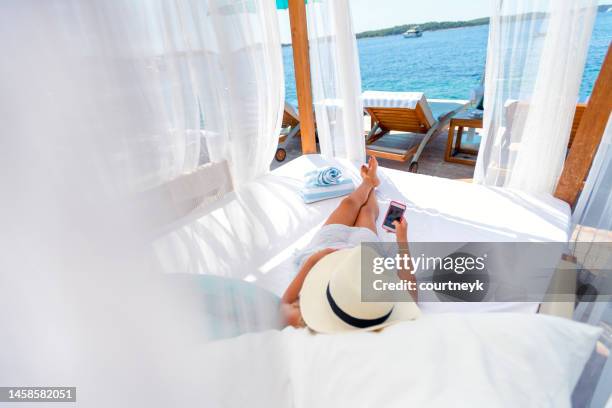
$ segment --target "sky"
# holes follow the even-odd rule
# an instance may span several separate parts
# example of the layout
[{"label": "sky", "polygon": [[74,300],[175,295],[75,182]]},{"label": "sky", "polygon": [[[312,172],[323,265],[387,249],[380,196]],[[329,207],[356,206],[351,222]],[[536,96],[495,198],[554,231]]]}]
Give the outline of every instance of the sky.
[{"label": "sky", "polygon": [[[389,27],[397,25],[416,23],[422,23],[430,21],[450,21],[469,20],[489,15],[490,0],[426,0],[350,0],[355,32],[358,33],[364,31]],[[282,43],[291,43],[288,13],[285,9],[284,11],[279,11],[279,18]]]}]

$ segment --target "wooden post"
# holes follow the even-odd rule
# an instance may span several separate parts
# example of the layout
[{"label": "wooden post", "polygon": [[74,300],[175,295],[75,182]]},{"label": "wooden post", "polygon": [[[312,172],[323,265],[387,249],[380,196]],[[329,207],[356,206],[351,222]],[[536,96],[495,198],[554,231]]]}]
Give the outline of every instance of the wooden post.
[{"label": "wooden post", "polygon": [[316,144],[312,98],[308,39],[305,2],[304,0],[288,0],[294,65],[296,87],[298,102],[299,115],[302,150],[303,154],[317,153]]},{"label": "wooden post", "polygon": [[612,43],[609,47],[591,95],[583,114],[557,186],[554,196],[565,201],[573,208],[582,189],[583,182],[587,176],[612,110]]}]

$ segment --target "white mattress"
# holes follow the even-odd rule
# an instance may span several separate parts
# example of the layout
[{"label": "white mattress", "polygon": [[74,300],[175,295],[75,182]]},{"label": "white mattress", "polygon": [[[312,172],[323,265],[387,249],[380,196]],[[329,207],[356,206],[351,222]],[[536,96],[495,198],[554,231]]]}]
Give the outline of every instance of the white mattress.
[{"label": "white mattress", "polygon": [[[324,160],[320,155],[308,155],[299,157],[239,191],[228,195],[217,209],[205,215],[195,214],[155,243],[165,272],[206,273],[248,280],[281,295],[297,271],[293,256],[296,250],[306,245],[310,239],[341,199],[333,199],[311,204],[304,204],[298,194],[305,171],[327,164],[332,164],[342,167],[346,175],[358,180],[358,167],[346,162]],[[569,236],[570,210],[567,204],[549,195],[533,196],[519,192],[382,168],[380,172],[383,181],[377,193],[381,211],[379,226],[390,199],[407,203],[406,217],[409,224],[409,239],[414,242],[523,242],[527,241],[566,242]],[[517,310],[517,305],[499,305],[488,305],[489,310]],[[395,237],[379,228],[379,236],[391,242]],[[440,312],[439,305],[432,308]]]}]

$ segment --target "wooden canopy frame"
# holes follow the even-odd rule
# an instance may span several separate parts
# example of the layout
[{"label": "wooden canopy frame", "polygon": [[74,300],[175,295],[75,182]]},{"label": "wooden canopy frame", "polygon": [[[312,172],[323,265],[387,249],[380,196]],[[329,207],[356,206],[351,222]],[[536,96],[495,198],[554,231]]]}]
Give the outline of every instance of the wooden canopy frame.
[{"label": "wooden canopy frame", "polygon": [[591,96],[587,104],[577,129],[573,140],[554,194],[558,198],[568,203],[573,208],[582,189],[596,153],[612,110],[612,44],[611,42],[594,86]]},{"label": "wooden canopy frame", "polygon": [[296,88],[300,121],[300,126],[302,153],[307,154],[316,153],[315,123],[313,111],[310,70],[308,37],[307,28],[305,2],[304,0],[289,0],[288,4],[291,32]]}]

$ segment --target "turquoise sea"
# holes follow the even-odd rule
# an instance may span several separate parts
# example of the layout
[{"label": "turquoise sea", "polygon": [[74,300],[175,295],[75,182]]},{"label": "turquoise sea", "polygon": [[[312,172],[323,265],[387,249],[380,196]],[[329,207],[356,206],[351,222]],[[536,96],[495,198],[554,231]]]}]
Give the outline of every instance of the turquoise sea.
[{"label": "turquoise sea", "polygon": [[[359,39],[358,45],[363,90],[407,91],[422,91],[430,98],[469,99],[472,89],[478,86],[484,71],[488,31],[488,25],[445,30],[424,32],[423,36],[419,38],[406,39],[401,36],[393,36]],[[612,13],[600,12],[597,16],[589,50],[579,97],[581,101],[585,101],[591,91],[606,52],[609,43],[612,39]],[[286,99],[297,106],[291,47],[283,47],[283,53],[285,73]]]}]

